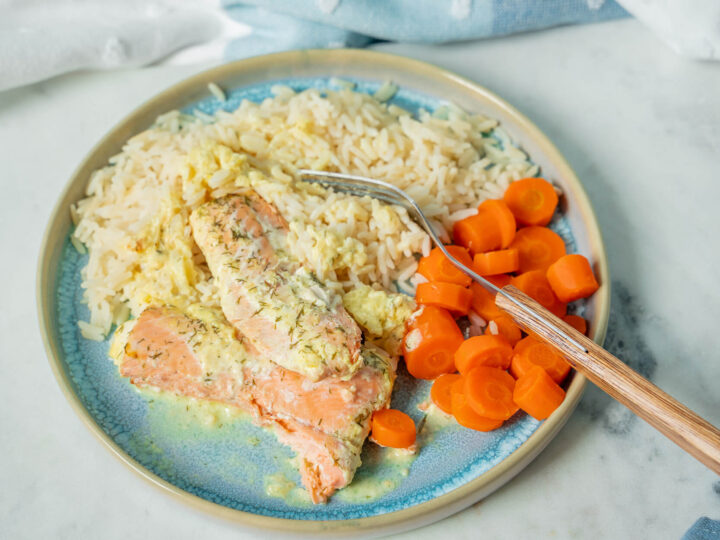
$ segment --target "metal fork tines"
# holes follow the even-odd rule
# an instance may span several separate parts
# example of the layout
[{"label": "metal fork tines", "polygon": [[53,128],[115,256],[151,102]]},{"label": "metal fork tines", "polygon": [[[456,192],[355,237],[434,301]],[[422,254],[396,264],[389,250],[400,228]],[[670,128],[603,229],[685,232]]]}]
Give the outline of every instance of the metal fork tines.
[{"label": "metal fork tines", "polygon": [[368,196],[381,200],[390,204],[399,205],[409,210],[408,205],[406,200],[402,199],[391,191],[379,187],[371,186],[363,186],[352,184],[347,184],[341,181],[331,180],[322,180],[315,178],[304,179],[302,180],[309,183],[314,183],[333,190],[333,191],[345,193],[359,197]]},{"label": "metal fork tines", "polygon": [[401,190],[390,184],[380,181],[353,175],[348,175],[339,173],[325,172],[306,170],[300,170],[299,173],[303,181],[318,184],[331,189],[335,191],[347,193],[358,196],[369,196],[383,200],[392,204],[397,204],[402,206],[409,210],[412,206],[412,199]]},{"label": "metal fork tines", "polygon": [[[321,185],[333,190],[357,196],[368,196],[404,207],[415,221],[428,233],[434,243],[455,266],[470,276],[477,282],[490,291],[501,295],[511,301],[528,314],[538,317],[538,314],[519,302],[512,296],[496,286],[456,259],[451,254],[445,247],[434,228],[414,199],[403,190],[387,182],[355,175],[339,173],[301,169],[298,173],[302,181]],[[586,348],[566,332],[550,321],[546,321],[560,334],[581,351],[587,352]]]},{"label": "metal fork tines", "polygon": [[456,266],[465,272],[482,285],[493,292],[498,293],[500,289],[454,258],[445,247],[434,228],[415,200],[404,191],[394,185],[378,180],[348,174],[307,170],[299,170],[300,177],[305,182],[319,184],[334,190],[359,196],[368,196],[382,199],[393,204],[397,204],[407,209],[412,218],[427,232],[436,246],[440,248],[448,259]]}]

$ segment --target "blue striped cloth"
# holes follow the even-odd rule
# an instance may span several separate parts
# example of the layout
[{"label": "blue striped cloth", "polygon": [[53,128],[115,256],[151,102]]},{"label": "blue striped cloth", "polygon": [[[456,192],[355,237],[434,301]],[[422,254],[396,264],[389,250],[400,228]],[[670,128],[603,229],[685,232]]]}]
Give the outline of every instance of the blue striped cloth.
[{"label": "blue striped cloth", "polygon": [[603,21],[628,16],[627,12],[613,0],[241,0],[222,0],[229,17],[253,27],[253,34],[233,41],[226,50],[226,58],[231,59],[298,48],[362,47],[377,41],[393,41],[439,43],[490,37],[541,29],[560,25]]},{"label": "blue striped cloth", "polygon": [[686,533],[681,540],[720,540],[720,521],[710,519],[706,517],[702,517],[696,521],[690,529]]}]

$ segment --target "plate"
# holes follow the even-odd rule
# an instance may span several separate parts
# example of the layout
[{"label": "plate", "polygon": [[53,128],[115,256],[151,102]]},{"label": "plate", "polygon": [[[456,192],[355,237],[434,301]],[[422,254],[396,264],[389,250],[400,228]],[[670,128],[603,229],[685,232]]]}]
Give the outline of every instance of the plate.
[{"label": "plate", "polygon": [[[559,152],[533,124],[510,105],[477,84],[433,66],[398,56],[359,50],[314,50],[288,52],[247,59],[212,69],[171,87],[132,112],[95,146],[71,178],[52,215],[45,234],[39,263],[37,296],[41,330],[52,369],[71,406],[105,446],[131,468],[167,492],[198,508],[251,526],[306,533],[389,533],[426,524],[469,506],[510,480],[549,443],[574,410],[587,381],[575,373],[567,385],[567,397],[559,409],[547,420],[541,423],[520,412],[496,432],[485,434],[450,426],[435,432],[408,469],[379,458],[383,451],[368,443],[363,450],[363,463],[353,484],[333,497],[328,504],[315,506],[305,502],[294,485],[300,478],[290,464],[292,452],[277,442],[273,435],[241,419],[226,420],[221,429],[204,427],[200,413],[186,413],[184,407],[162,397],[138,393],[107,357],[108,343],[88,341],[81,337],[76,321],[87,319],[88,310],[83,304],[80,273],[87,259],[70,245],[70,204],[81,199],[91,172],[105,165],[129,137],[151,126],[156,116],[173,109],[211,113],[221,107],[231,111],[244,99],[258,101],[270,96],[274,84],[285,84],[297,90],[336,88],[338,78],[357,84],[356,90],[372,93],[390,79],[399,87],[391,102],[415,112],[422,108],[429,110],[451,102],[471,112],[479,112],[499,120],[506,133],[540,166],[542,175],[559,185],[564,192],[561,211],[551,225],[565,239],[569,252],[580,252],[590,257],[602,287],[583,307],[594,340],[603,342],[609,310],[609,279],[605,252],[595,216],[581,184]],[[393,406],[406,410],[418,423],[423,415],[416,405],[427,397],[428,383],[416,381],[401,371],[394,394]],[[220,103],[207,89],[212,81],[227,91],[228,100]]]}]

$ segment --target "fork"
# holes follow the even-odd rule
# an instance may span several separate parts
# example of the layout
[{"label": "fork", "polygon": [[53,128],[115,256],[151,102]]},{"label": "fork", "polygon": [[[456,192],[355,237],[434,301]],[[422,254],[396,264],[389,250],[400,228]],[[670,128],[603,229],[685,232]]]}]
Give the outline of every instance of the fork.
[{"label": "fork", "polygon": [[512,285],[499,288],[460,262],[445,248],[436,231],[415,200],[401,189],[389,183],[356,175],[302,169],[298,171],[301,181],[321,185],[332,190],[357,196],[369,196],[406,209],[411,216],[428,234],[435,244],[453,264],[489,291],[496,293],[496,305],[511,316],[523,329],[538,336],[558,350],[575,369],[613,398],[624,405],[717,474],[720,474],[720,431],[711,424],[640,375],[619,359],[554,315],[530,297]]}]

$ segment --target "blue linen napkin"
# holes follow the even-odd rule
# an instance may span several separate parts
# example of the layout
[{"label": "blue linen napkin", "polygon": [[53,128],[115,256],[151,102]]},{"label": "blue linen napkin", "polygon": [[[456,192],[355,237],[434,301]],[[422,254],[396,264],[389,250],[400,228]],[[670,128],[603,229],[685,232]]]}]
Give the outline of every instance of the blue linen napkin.
[{"label": "blue linen napkin", "polygon": [[686,533],[681,540],[720,540],[720,521],[713,520],[706,517],[700,517]]},{"label": "blue linen napkin", "polygon": [[230,59],[299,48],[362,47],[379,40],[432,43],[440,43],[498,36],[567,24],[596,22],[628,16],[627,12],[613,0],[329,0],[222,0],[227,14],[234,19],[253,26],[254,34],[232,41],[225,50],[225,58]]}]

